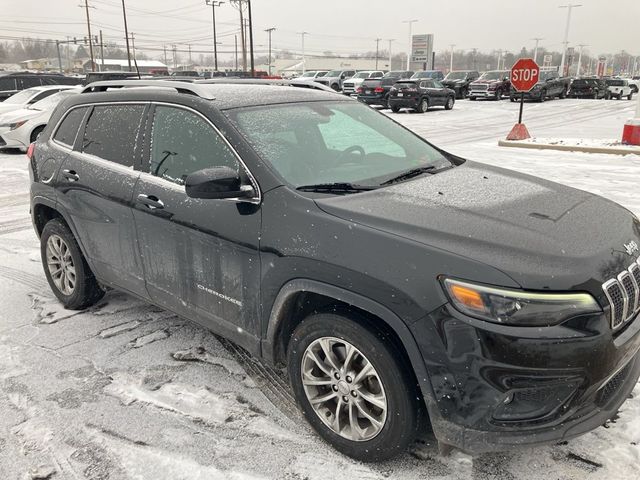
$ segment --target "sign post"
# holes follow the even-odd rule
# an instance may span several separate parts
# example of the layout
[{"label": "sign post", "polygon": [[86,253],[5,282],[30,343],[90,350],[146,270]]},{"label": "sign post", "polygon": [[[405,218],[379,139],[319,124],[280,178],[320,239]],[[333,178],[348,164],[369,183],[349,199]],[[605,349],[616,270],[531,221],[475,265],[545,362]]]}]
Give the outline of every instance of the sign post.
[{"label": "sign post", "polygon": [[539,80],[540,68],[534,60],[529,58],[525,58],[517,61],[513,66],[511,70],[510,80],[513,87],[516,92],[520,93],[520,102],[518,123],[513,128],[507,137],[507,140],[523,140],[531,137],[526,127],[522,122],[524,101],[524,94],[532,90]]}]

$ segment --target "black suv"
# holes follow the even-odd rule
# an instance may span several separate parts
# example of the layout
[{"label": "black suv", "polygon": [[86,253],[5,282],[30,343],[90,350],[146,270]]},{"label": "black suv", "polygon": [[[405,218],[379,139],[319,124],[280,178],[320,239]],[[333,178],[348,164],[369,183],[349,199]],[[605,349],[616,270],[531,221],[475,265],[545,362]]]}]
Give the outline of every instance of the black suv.
[{"label": "black suv", "polygon": [[439,81],[433,80],[408,79],[399,81],[391,88],[388,100],[389,107],[395,114],[402,108],[407,108],[415,110],[421,113],[425,113],[430,107],[441,106],[448,110],[453,108],[455,101],[455,92],[443,86]]},{"label": "black suv", "polygon": [[594,76],[593,78],[579,78],[572,81],[568,95],[571,98],[575,98],[608,99],[609,93],[607,83],[603,80]]},{"label": "black suv", "polygon": [[315,90],[272,85],[217,84],[134,80],[93,84],[60,105],[36,143],[30,146],[31,214],[40,241],[44,272],[54,293],[66,308],[83,309],[97,302],[108,287],[119,289],[197,322],[228,338],[270,364],[287,365],[292,387],[304,415],[321,436],[344,453],[363,460],[383,460],[406,448],[428,419],[439,442],[477,452],[567,439],[594,429],[616,414],[640,377],[639,257],[640,221],[626,209],[601,197],[526,175],[465,160],[441,150],[384,115],[346,97]]},{"label": "black suv", "polygon": [[469,90],[470,84],[478,79],[480,76],[479,72],[472,70],[462,70],[458,71],[450,71],[442,81],[443,85],[455,91],[457,98],[463,99],[467,97]]},{"label": "black suv", "polygon": [[77,78],[65,76],[61,74],[41,74],[25,72],[15,72],[17,73],[0,74],[0,103],[19,91],[38,86],[47,85],[77,85],[81,82]]}]

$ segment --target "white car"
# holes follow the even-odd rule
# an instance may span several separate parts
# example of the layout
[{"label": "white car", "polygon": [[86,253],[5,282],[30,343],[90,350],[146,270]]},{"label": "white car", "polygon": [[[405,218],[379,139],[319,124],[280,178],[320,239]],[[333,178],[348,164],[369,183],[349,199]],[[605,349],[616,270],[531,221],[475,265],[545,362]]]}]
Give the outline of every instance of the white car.
[{"label": "white car", "polygon": [[24,109],[16,110],[6,113],[0,114],[0,149],[19,149],[26,152],[29,144],[34,142],[45,127],[57,105],[63,100],[72,95],[80,93],[82,89],[77,87],[66,88],[31,105]]},{"label": "white car", "polygon": [[346,95],[356,95],[358,87],[360,87],[365,79],[374,78],[382,78],[385,72],[379,71],[359,71],[354,76],[343,82],[343,93]]},{"label": "white car", "polygon": [[33,104],[45,98],[61,91],[76,88],[76,86],[68,85],[44,85],[46,86],[41,86],[25,89],[16,93],[1,103],[0,104],[0,114],[8,113],[12,111],[24,109]]},{"label": "white car", "polygon": [[320,70],[316,71],[307,71],[298,77],[296,78],[300,79],[311,80],[324,76],[325,74],[329,72],[325,70]]},{"label": "white car", "polygon": [[633,91],[627,79],[607,79],[606,81],[609,94],[609,98],[616,98],[620,101],[624,96],[629,100],[631,100],[633,96]]}]

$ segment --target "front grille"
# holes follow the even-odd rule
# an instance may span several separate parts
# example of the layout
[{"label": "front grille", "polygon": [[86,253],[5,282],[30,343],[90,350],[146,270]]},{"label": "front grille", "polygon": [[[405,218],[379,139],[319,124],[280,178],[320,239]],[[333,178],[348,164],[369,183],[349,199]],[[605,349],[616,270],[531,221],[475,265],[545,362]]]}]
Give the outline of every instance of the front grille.
[{"label": "front grille", "polygon": [[345,82],[344,84],[343,82],[343,87],[346,88],[352,88],[354,87],[354,83],[350,83],[349,81],[349,83]]},{"label": "front grille", "polygon": [[614,278],[604,283],[602,287],[610,306],[611,325],[613,329],[618,329],[625,323],[631,320],[640,310],[640,258],[627,269]]},{"label": "front grille", "polygon": [[634,362],[632,361],[628,364],[611,378],[598,392],[596,399],[596,404],[600,407],[604,407],[624,384]]},{"label": "front grille", "polygon": [[488,85],[486,84],[471,84],[470,89],[473,91],[484,91],[488,90]]}]

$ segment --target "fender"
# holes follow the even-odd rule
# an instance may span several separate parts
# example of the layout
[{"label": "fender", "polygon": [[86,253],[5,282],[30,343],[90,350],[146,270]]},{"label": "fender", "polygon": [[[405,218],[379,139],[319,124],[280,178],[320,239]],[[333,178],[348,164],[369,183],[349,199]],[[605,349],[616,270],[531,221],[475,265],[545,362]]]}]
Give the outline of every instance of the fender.
[{"label": "fender", "polygon": [[270,315],[266,338],[262,339],[262,358],[273,366],[277,361],[277,355],[278,335],[284,316],[281,311],[287,306],[287,302],[296,294],[300,292],[310,292],[326,296],[354,306],[379,318],[394,331],[402,343],[405,349],[421,390],[426,399],[433,399],[434,397],[424,361],[413,335],[408,327],[395,313],[371,299],[335,286],[309,279],[298,278],[287,282],[280,290],[273,304]]}]

